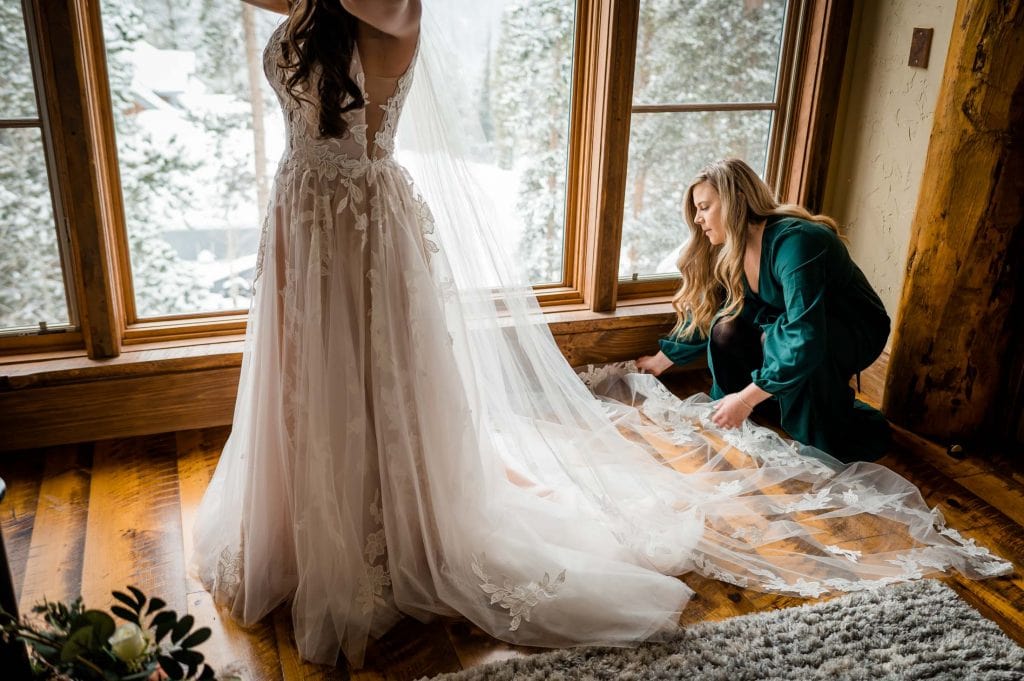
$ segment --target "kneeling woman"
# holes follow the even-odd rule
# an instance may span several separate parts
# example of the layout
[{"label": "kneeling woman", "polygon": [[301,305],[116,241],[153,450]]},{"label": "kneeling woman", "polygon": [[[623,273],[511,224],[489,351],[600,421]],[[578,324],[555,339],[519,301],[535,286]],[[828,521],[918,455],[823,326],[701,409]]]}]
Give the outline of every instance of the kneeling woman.
[{"label": "kneeling woman", "polygon": [[711,164],[699,173],[686,192],[683,210],[692,235],[679,261],[683,284],[673,300],[679,319],[675,330],[661,342],[657,356],[639,358],[638,366],[657,375],[674,364],[686,364],[706,352],[713,379],[712,397],[721,400],[712,419],[719,427],[738,427],[760,402],[777,399],[783,428],[795,439],[846,461],[880,457],[888,440],[888,424],[879,412],[855,400],[850,378],[870,365],[880,355],[890,331],[890,320],[878,296],[850,256],[831,217],[813,215],[799,206],[778,204],[766,183],[742,160],[728,159]]}]

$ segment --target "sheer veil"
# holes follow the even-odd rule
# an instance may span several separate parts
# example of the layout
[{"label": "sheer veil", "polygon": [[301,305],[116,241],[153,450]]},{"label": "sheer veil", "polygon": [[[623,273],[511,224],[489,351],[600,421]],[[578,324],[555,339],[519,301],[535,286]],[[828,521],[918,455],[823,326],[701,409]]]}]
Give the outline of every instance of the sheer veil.
[{"label": "sheer veil", "polygon": [[[847,466],[749,423],[729,432],[714,428],[706,395],[679,401],[652,376],[636,374],[629,364],[589,368],[578,376],[557,347],[528,280],[500,245],[502,222],[466,160],[476,122],[458,114],[466,93],[448,49],[456,22],[436,2],[427,2],[413,79],[402,76],[375,142],[386,153],[401,102],[397,158],[366,155],[366,141],[346,152],[365,122],[356,110],[352,136],[339,140],[314,140],[315,110],[291,103],[289,148],[283,158],[260,248],[262,268],[251,310],[232,432],[196,516],[194,568],[217,602],[246,624],[289,600],[298,648],[304,658],[333,664],[340,649],[358,667],[370,636],[378,636],[402,616],[463,615],[494,637],[525,645],[630,644],[673,630],[693,591],[676,576],[691,571],[751,588],[801,595],[868,588],[954,567],[973,578],[1005,574],[1012,566],[950,530],[907,480],[873,463]],[[283,82],[272,39],[263,63],[279,88]]]},{"label": "sheer veil", "polygon": [[[502,226],[465,159],[475,122],[459,115],[455,103],[467,94],[458,88],[446,30],[456,23],[426,3],[416,74],[399,130],[400,160],[407,166],[431,213],[425,216],[443,254],[434,269],[472,422],[476,452],[451,471],[478,491],[465,501],[480,504],[470,536],[483,543],[465,550],[476,584],[457,600],[477,600],[482,607],[458,607],[493,635],[518,642],[545,645],[633,641],[671,628],[690,591],[672,576],[692,570],[745,587],[805,596],[869,588],[953,568],[975,578],[1007,574],[1012,566],[946,527],[938,509],[930,509],[914,486],[894,472],[869,462],[848,465],[747,422],[740,430],[720,431],[709,419],[712,402],[703,394],[679,401],[652,376],[635,373],[631,364],[589,368],[579,376],[560,354],[527,280],[495,238]],[[852,517],[866,518],[877,531],[871,542],[847,529]]]}]

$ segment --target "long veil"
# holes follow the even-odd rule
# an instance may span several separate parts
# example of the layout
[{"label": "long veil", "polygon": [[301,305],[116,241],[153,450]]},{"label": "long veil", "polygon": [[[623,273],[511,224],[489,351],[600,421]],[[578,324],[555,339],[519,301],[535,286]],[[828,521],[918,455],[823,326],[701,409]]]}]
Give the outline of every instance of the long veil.
[{"label": "long veil", "polygon": [[[873,463],[846,466],[748,423],[733,432],[714,428],[706,396],[678,401],[654,378],[622,365],[593,367],[578,376],[559,351],[528,281],[499,245],[501,223],[462,153],[475,127],[455,106],[464,96],[446,46],[453,21],[431,13],[439,3],[427,3],[417,62],[399,131],[401,169],[389,158],[355,160],[301,138],[288,161],[303,153],[301,181],[276,187],[284,196],[271,213],[282,230],[265,230],[260,248],[266,260],[251,308],[233,429],[196,517],[194,569],[218,602],[244,623],[253,623],[284,601],[290,601],[298,649],[306,659],[333,664],[340,648],[353,665],[360,666],[369,637],[379,635],[403,615],[463,615],[497,638],[528,645],[629,644],[673,630],[692,592],[676,575],[691,571],[752,588],[802,595],[866,588],[953,567],[974,578],[1008,573],[1012,567],[946,527],[907,480]],[[867,518],[871,536],[856,531],[853,516]]]},{"label": "long veil", "polygon": [[[475,123],[459,116],[453,103],[461,98],[445,30],[454,23],[426,8],[416,75],[399,130],[400,155],[431,213],[423,215],[443,254],[434,271],[472,421],[473,467],[449,471],[477,491],[466,498],[474,529],[440,548],[444,561],[467,560],[475,585],[449,603],[496,637],[527,644],[628,643],[671,628],[691,592],[673,576],[691,570],[744,587],[805,596],[869,588],[952,568],[974,578],[1007,574],[1012,566],[946,527],[939,511],[929,508],[914,485],[885,467],[868,463],[845,464],[748,422],[736,430],[720,430],[710,421],[711,401],[701,394],[680,402],[654,376],[638,374],[630,364],[590,367],[579,376],[560,353],[528,282],[495,238],[502,226],[466,161],[465,148]],[[848,529],[853,516],[867,517],[875,531],[870,540]],[[462,553],[471,540],[481,544]]]}]

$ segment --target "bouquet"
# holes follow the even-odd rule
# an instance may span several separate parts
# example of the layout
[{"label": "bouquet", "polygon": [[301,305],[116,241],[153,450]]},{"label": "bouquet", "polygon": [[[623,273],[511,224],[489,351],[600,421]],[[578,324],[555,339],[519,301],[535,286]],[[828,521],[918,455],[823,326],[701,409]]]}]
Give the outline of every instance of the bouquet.
[{"label": "bouquet", "polygon": [[192,679],[207,681],[217,678],[214,670],[204,663],[204,656],[195,649],[210,637],[211,629],[204,626],[193,631],[194,619],[190,614],[179,619],[176,612],[165,609],[166,602],[157,598],[150,599],[139,589],[129,585],[128,593],[114,591],[112,595],[120,603],[109,610],[125,622],[117,627],[111,614],[98,610],[85,610],[80,597],[70,604],[45,602],[34,607],[35,621],[24,618],[20,621],[0,609],[0,633],[5,641],[21,641],[28,645],[31,664],[37,678],[83,681],[143,681],[149,679]]}]

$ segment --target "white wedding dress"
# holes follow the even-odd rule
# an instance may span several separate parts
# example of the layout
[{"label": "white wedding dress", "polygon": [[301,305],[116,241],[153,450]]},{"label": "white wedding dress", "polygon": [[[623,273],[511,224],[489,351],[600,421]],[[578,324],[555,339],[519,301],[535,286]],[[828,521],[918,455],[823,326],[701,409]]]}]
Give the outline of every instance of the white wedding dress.
[{"label": "white wedding dress", "polygon": [[[675,576],[691,570],[747,587],[804,595],[871,587],[953,567],[975,577],[1004,574],[1011,566],[948,529],[907,481],[883,467],[803,456],[799,446],[751,424],[729,432],[715,430],[703,395],[681,403],[653,378],[619,366],[592,368],[581,380],[561,356],[527,283],[510,271],[487,234],[485,209],[434,172],[411,175],[394,157],[396,126],[426,51],[398,81],[378,131],[368,131],[364,108],[344,114],[349,132],[340,139],[317,139],[315,105],[296,102],[285,93],[278,28],[268,42],[263,65],[285,112],[288,137],[264,231],[232,431],[197,516],[194,568],[217,602],[244,624],[258,620],[281,603],[290,602],[297,644],[304,659],[333,664],[340,650],[359,667],[369,637],[379,636],[402,616],[464,615],[495,637],[526,645],[631,644],[672,630],[693,592]],[[428,107],[409,98],[417,160],[431,154]],[[849,518],[866,514],[894,541],[841,539]],[[427,102],[444,73],[416,77]],[[363,86],[364,76],[356,53],[351,74]]]}]

